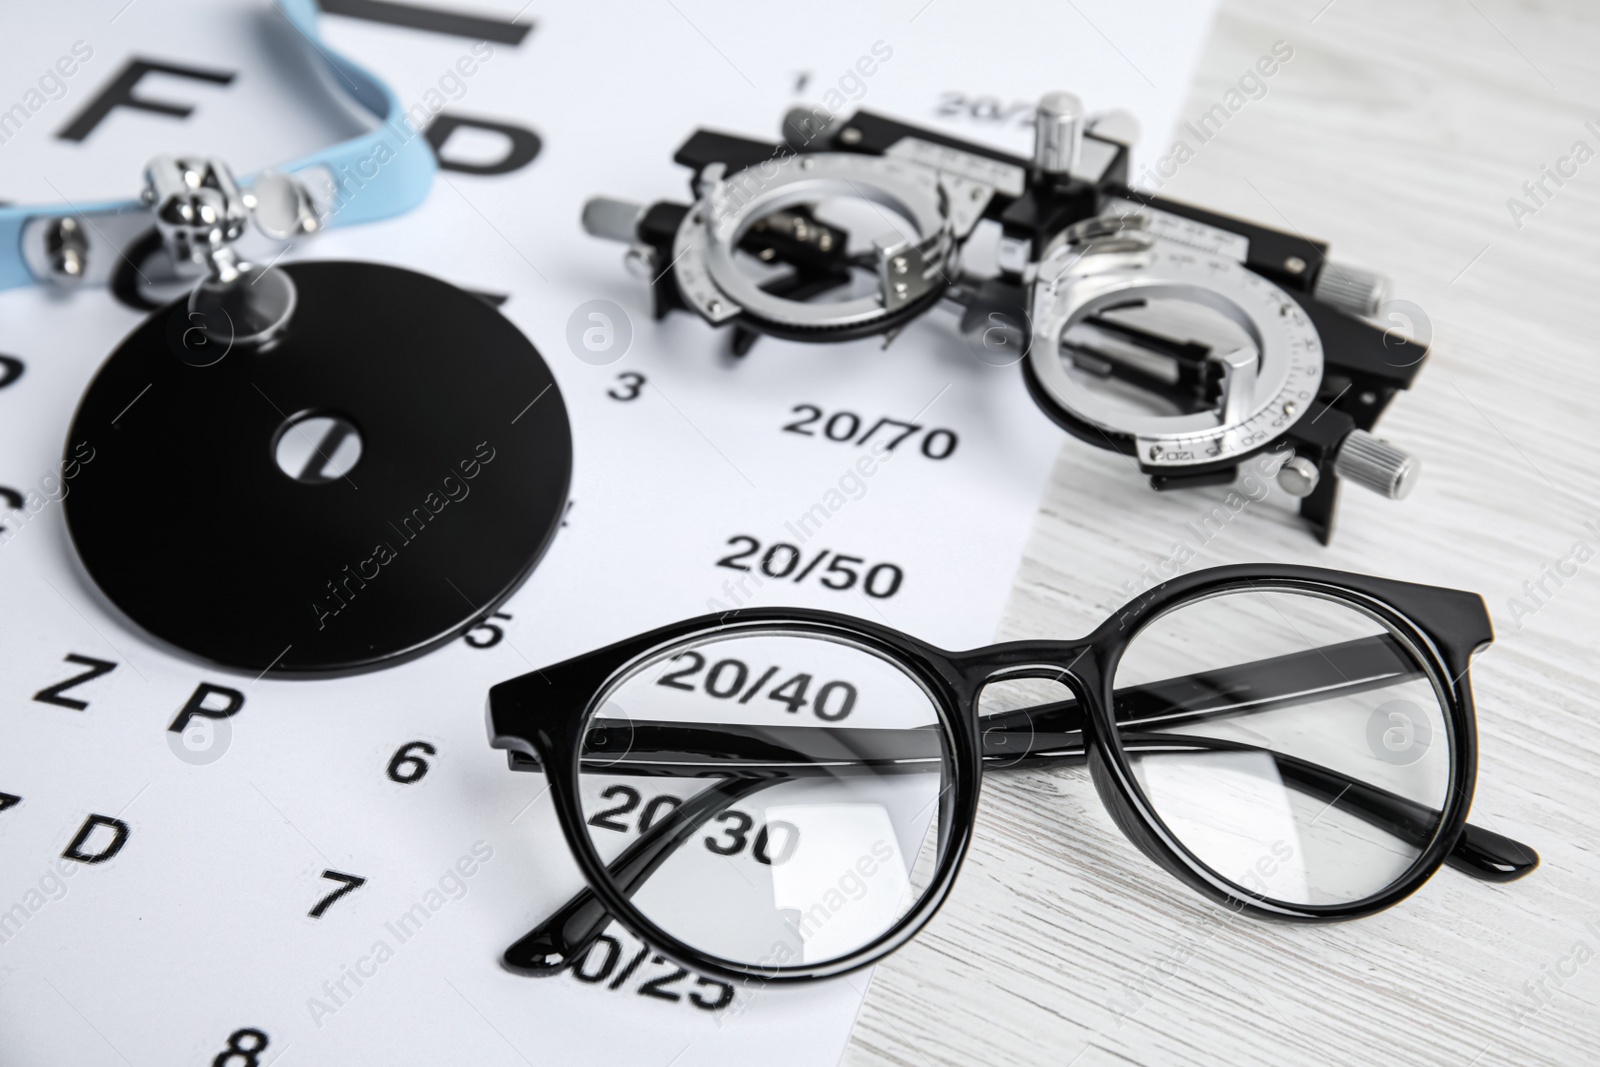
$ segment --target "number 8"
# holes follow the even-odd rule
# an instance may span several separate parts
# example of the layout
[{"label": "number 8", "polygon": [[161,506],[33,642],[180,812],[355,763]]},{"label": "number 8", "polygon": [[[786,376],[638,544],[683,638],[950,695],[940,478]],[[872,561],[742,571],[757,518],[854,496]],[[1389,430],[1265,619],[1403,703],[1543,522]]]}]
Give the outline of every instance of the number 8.
[{"label": "number 8", "polygon": [[[242,1061],[244,1067],[259,1067],[259,1054],[269,1046],[268,1036],[262,1031],[252,1028],[242,1028],[229,1035],[227,1048],[213,1059],[213,1067],[232,1067],[236,1061]],[[253,1040],[251,1047],[246,1047],[242,1044],[246,1038]]]}]

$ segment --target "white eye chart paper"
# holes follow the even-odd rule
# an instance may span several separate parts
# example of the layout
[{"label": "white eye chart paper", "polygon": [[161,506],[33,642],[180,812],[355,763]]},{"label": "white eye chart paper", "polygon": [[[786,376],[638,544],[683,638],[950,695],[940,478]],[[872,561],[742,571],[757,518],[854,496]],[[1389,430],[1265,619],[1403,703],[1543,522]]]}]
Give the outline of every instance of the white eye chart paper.
[{"label": "white eye chart paper", "polygon": [[[322,29],[329,43],[390,82],[411,114],[452,126],[438,151],[448,164],[416,212],[299,241],[284,259],[358,259],[403,266],[492,297],[551,365],[572,422],[575,462],[566,523],[527,583],[463,639],[401,666],[322,682],[249,677],[183,655],[142,634],[99,593],[73,554],[56,480],[77,400],[105,358],[144,317],[103,289],[0,292],[0,352],[24,368],[0,390],[0,486],[7,488],[0,570],[0,1062],[22,1064],[515,1063],[828,1065],[839,1059],[869,979],[865,973],[795,989],[736,990],[681,972],[621,931],[578,972],[535,980],[502,970],[499,953],[582,885],[538,774],[513,774],[486,742],[482,710],[489,685],[679,618],[756,603],[856,613],[953,649],[991,640],[1062,435],[1029,401],[1018,369],[979,361],[942,312],[933,311],[894,339],[811,346],[763,338],[742,360],[729,356],[730,336],[683,312],[652,320],[647,285],[623,269],[622,247],[585,236],[578,218],[588,196],[688,201],[687,172],[670,157],[696,127],[775,141],[785,109],[803,103],[865,109],[1026,154],[1032,101],[1054,88],[1076,91],[1091,110],[1130,109],[1157,151],[1173,127],[1213,10],[1208,4],[1070,5],[822,2],[782,11],[729,3],[403,5],[329,1]],[[245,175],[351,136],[357,122],[319,82],[282,18],[265,2],[114,1],[12,8],[0,42],[0,200],[24,204],[130,197],[150,157],[178,151],[220,156]],[[176,713],[209,686],[242,693],[244,706],[211,736],[168,731]],[[151,64],[131,92],[147,105],[111,107],[80,141],[59,134],[135,63]],[[880,419],[919,427],[885,458],[857,440]],[[610,362],[578,358],[585,330],[605,327],[626,351]],[[608,325],[574,313],[605,300],[625,314]],[[783,566],[790,551],[822,564],[799,582]],[[183,493],[181,469],[148,493]]]}]

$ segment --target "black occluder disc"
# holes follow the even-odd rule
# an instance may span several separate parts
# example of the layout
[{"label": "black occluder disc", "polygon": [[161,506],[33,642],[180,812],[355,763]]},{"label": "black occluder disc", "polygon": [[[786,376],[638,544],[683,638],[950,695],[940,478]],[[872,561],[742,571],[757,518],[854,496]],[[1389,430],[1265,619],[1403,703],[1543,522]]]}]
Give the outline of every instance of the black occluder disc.
[{"label": "black occluder disc", "polygon": [[[106,362],[83,396],[65,449],[73,475],[64,505],[71,537],[92,580],[127,616],[157,637],[208,660],[243,670],[315,674],[383,666],[426,651],[456,635],[518,588],[548,546],[564,513],[572,463],[571,429],[560,392],[536,348],[497,310],[452,285],[412,271],[370,263],[312,262],[282,266],[296,284],[299,302],[284,338],[265,352],[239,348],[206,367],[180,357],[178,346],[193,342],[183,301],[153,313]],[[280,466],[278,441],[284,433],[301,434],[300,461]],[[361,449],[354,466],[342,471],[352,453],[351,430]]]}]

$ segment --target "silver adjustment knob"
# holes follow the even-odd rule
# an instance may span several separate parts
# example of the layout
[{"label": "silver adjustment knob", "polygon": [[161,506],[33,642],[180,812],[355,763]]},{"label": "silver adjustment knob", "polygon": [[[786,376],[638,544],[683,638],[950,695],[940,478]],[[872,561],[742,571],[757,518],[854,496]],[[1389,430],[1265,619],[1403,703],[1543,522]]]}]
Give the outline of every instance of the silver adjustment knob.
[{"label": "silver adjustment knob", "polygon": [[1077,96],[1068,92],[1059,91],[1046,94],[1040,101],[1036,111],[1034,152],[1033,163],[1038,169],[1048,174],[1068,174],[1078,164],[1081,152],[1084,127],[1084,106]]},{"label": "silver adjustment knob", "polygon": [[1379,307],[1389,296],[1390,283],[1387,277],[1379,273],[1330,261],[1324,264],[1318,276],[1313,292],[1317,299],[1360,317],[1370,317],[1376,314]]},{"label": "silver adjustment knob", "polygon": [[1315,489],[1320,479],[1320,469],[1309,459],[1299,456],[1291,456],[1279,469],[1276,476],[1279,486],[1289,495],[1302,498],[1310,495]]},{"label": "silver adjustment knob", "polygon": [[637,229],[645,214],[645,207],[639,203],[605,197],[592,197],[585,203],[582,213],[582,226],[589,235],[617,242],[631,244],[637,240]]},{"label": "silver adjustment knob", "polygon": [[1334,458],[1334,469],[1342,477],[1391,499],[1402,499],[1410,493],[1419,473],[1420,463],[1408,453],[1363,430],[1355,429],[1346,436]]},{"label": "silver adjustment knob", "polygon": [[[266,349],[282,337],[298,303],[295,285],[285,271],[244,262],[232,246],[240,238],[250,217],[251,202],[238,186],[225,162],[213,158],[164,156],[151,161],[146,170],[143,200],[153,210],[157,228],[174,263],[194,263],[207,272],[188,299],[189,319],[208,343],[188,343],[197,330],[186,330],[179,357],[197,366],[207,366],[225,356],[236,344]],[[262,187],[263,196],[273,201],[266,213],[268,224],[286,231],[304,226],[301,210],[310,208],[272,178]]]},{"label": "silver adjustment knob", "polygon": [[266,171],[259,175],[250,189],[243,194],[243,200],[260,232],[274,241],[286,241],[321,230],[322,223],[310,192],[300,180],[291,175],[275,171]]},{"label": "silver adjustment knob", "polygon": [[230,245],[240,237],[249,218],[248,206],[229,168],[218,159],[166,156],[152,160],[146,170],[143,198],[153,211],[157,227],[174,262],[202,265],[224,281],[232,281],[235,259]]},{"label": "silver adjustment knob", "polygon": [[71,216],[62,216],[52,222],[46,232],[45,245],[52,281],[63,287],[72,287],[81,283],[88,269],[88,235],[77,219]]}]

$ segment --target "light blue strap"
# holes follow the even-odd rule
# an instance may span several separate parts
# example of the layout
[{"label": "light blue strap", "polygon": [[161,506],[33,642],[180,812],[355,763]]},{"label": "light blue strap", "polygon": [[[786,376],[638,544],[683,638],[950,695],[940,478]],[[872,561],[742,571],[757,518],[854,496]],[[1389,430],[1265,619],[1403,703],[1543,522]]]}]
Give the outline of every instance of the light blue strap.
[{"label": "light blue strap", "polygon": [[[427,138],[409,123],[395,94],[382,80],[324,44],[317,31],[317,8],[314,0],[275,0],[278,9],[331,71],[331,81],[374,118],[377,127],[364,134],[275,168],[291,174],[315,167],[326,168],[334,183],[334,200],[322,223],[329,227],[369,222],[405,213],[420,204],[428,194],[438,167]],[[39,282],[25,260],[22,241],[25,227],[30,220],[71,215],[85,217],[93,243],[97,227],[93,217],[149,212],[138,200],[0,208],[0,290]],[[253,183],[253,176],[240,182],[244,187]]]},{"label": "light blue strap", "polygon": [[34,284],[41,279],[36,279],[23,257],[22,242],[24,227],[30,221],[37,218],[51,218],[69,215],[93,216],[117,213],[148,213],[148,209],[137,200],[123,201],[107,201],[90,204],[70,204],[28,207],[18,206],[0,208],[0,290]]},{"label": "light blue strap", "polygon": [[291,173],[318,165],[328,168],[336,184],[335,204],[325,225],[336,226],[373,221],[402,214],[419,205],[427,196],[438,168],[434,154],[424,135],[408,123],[399,100],[387,84],[352,61],[326,48],[317,32],[317,8],[314,0],[275,0],[281,12],[328,64],[334,81],[381,124],[368,133],[289,163],[280,169]]}]

